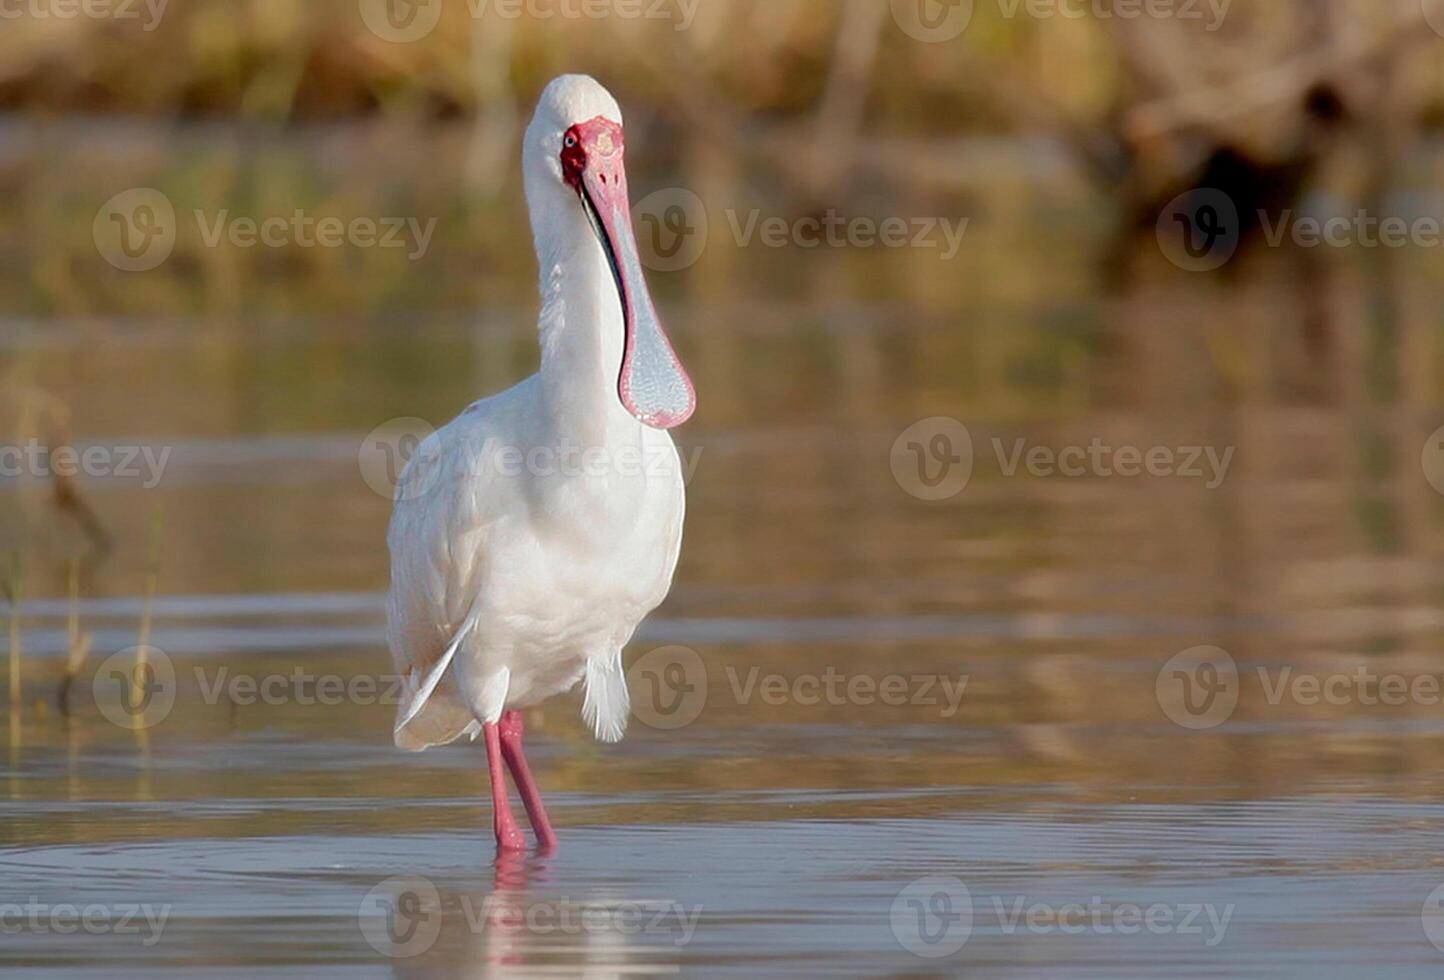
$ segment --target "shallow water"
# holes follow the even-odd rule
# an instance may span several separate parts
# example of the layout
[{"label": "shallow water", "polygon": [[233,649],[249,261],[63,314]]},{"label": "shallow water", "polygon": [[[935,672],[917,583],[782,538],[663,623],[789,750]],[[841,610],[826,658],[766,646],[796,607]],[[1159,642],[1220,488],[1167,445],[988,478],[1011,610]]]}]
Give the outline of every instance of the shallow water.
[{"label": "shallow water", "polygon": [[[1444,962],[1440,703],[1444,497],[1427,482],[1429,436],[1443,420],[1437,275],[1411,254],[1309,263],[1266,253],[1222,279],[1184,275],[1155,260],[1121,290],[1094,286],[1086,241],[999,252],[983,231],[944,276],[932,256],[790,255],[743,303],[706,278],[657,278],[663,307],[704,400],[682,443],[695,462],[686,546],[674,593],[632,645],[635,720],[623,745],[596,746],[567,697],[529,716],[529,750],[563,837],[558,854],[493,861],[482,753],[469,744],[409,757],[390,747],[392,700],[381,634],[387,500],[368,486],[358,456],[367,433],[389,419],[415,415],[436,423],[530,371],[536,360],[528,307],[423,311],[404,320],[259,315],[241,325],[201,317],[75,318],[5,323],[0,338],[37,384],[67,399],[75,443],[170,451],[157,486],[115,476],[82,483],[116,548],[82,566],[78,604],[65,599],[77,531],[50,506],[45,481],[2,482],[8,548],[25,548],[25,708],[10,720],[0,813],[0,966],[26,974],[411,976],[625,974],[1083,976],[1437,976]],[[1232,452],[1226,473],[1139,477],[1008,473],[1017,447],[1057,449],[1107,445]],[[972,480],[950,500],[918,500],[892,454],[901,432],[934,415],[962,420],[974,445]],[[152,643],[174,681],[140,733],[114,725],[117,666],[137,639],[153,530],[160,529]],[[1170,658],[1198,646],[1220,647],[1237,667],[1235,708],[1188,702]],[[72,609],[95,643],[67,716],[55,707]],[[1032,255],[1056,270],[1046,290],[1025,271]],[[738,253],[739,276],[780,259]],[[1379,697],[1381,677],[1409,692],[1398,704]],[[70,907],[103,924],[66,932]]]}]

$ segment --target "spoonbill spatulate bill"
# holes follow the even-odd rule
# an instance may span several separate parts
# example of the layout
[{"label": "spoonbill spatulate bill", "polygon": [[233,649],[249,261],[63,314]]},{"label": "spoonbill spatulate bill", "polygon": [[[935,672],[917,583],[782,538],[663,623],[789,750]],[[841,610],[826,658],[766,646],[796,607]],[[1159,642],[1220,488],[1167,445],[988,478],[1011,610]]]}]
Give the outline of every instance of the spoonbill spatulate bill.
[{"label": "spoonbill spatulate bill", "polygon": [[653,308],[634,239],[624,164],[625,133],[620,108],[605,88],[587,76],[563,76],[548,85],[524,138],[524,179],[540,272],[540,372],[510,390],[475,404],[423,443],[401,475],[390,530],[389,640],[396,668],[407,681],[394,732],[397,745],[413,752],[480,734],[485,739],[498,848],[520,850],[525,842],[509,807],[504,766],[517,786],[540,846],[551,849],[556,839],[524,755],[522,710],[585,683],[583,716],[603,742],[622,738],[630,709],[621,653],[641,620],[667,596],[680,550],[685,506],[682,468],[669,432],[695,411],[695,392]]}]

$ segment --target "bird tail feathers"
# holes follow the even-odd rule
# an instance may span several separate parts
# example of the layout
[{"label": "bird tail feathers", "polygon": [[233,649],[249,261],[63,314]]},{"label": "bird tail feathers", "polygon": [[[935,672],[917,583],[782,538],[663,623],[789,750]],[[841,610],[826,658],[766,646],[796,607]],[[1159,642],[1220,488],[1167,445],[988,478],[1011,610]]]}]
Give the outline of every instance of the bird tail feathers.
[{"label": "bird tail feathers", "polygon": [[582,712],[585,722],[591,726],[597,739],[604,742],[613,743],[621,740],[625,733],[630,711],[630,699],[620,649],[601,657],[593,657],[587,661],[585,680],[585,694]]}]

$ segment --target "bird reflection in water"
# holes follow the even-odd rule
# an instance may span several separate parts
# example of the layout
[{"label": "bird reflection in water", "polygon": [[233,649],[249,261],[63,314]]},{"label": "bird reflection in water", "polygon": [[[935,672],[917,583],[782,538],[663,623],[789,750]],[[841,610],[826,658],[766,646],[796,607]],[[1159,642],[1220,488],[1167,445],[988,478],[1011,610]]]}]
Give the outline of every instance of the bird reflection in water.
[{"label": "bird reflection in water", "polygon": [[[521,971],[546,970],[640,974],[680,972],[676,951],[691,934],[686,915],[665,917],[668,924],[656,937],[650,924],[663,918],[661,904],[624,900],[610,886],[584,888],[585,894],[558,892],[550,855],[503,850],[495,858],[491,893],[474,893],[438,885],[428,911],[434,921],[425,924],[421,939],[411,938],[404,955],[392,956],[392,970],[397,977],[416,978],[440,975],[460,977],[509,976]],[[398,916],[404,911],[400,896],[394,899]],[[646,910],[640,917],[632,910]]]}]

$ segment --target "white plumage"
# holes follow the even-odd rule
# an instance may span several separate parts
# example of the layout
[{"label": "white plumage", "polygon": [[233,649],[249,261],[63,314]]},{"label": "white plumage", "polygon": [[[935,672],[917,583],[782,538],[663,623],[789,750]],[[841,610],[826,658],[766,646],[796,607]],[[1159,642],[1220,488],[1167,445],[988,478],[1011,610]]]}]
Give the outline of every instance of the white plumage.
[{"label": "white plumage", "polygon": [[[394,733],[398,747],[418,751],[476,733],[506,712],[535,705],[586,680],[583,714],[600,740],[615,741],[626,731],[629,705],[621,652],[638,625],[668,594],[680,548],[685,504],[682,468],[666,429],[691,415],[629,402],[629,386],[618,383],[628,370],[675,401],[681,382],[691,398],[691,382],[668,374],[671,350],[650,307],[627,220],[609,224],[608,206],[627,194],[620,145],[621,112],[612,97],[590,77],[566,76],[548,86],[525,137],[524,173],[541,276],[541,371],[507,392],[476,403],[425,442],[402,474],[388,537],[392,575],[388,609],[392,658],[408,685]],[[580,154],[583,162],[568,172],[567,153]]]}]

